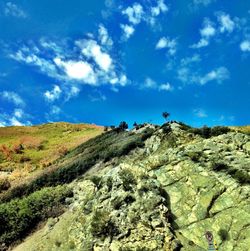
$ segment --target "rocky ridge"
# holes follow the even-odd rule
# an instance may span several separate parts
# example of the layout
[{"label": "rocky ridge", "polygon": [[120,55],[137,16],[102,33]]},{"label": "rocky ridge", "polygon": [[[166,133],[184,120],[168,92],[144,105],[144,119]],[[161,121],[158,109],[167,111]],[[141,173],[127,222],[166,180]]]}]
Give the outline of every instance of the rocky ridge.
[{"label": "rocky ridge", "polygon": [[[212,231],[219,250],[248,251],[250,246],[250,189],[249,185],[250,165],[250,136],[240,133],[232,132],[207,139],[202,138],[186,131],[177,123],[172,123],[168,132],[161,128],[150,126],[154,129],[154,133],[145,143],[145,147],[135,149],[126,156],[114,159],[105,163],[98,163],[87,175],[71,184],[74,189],[74,197],[68,199],[69,211],[57,219],[50,219],[45,227],[14,250],[64,250],[103,251],[148,250],[152,251],[183,250],[197,251],[207,250],[207,243],[204,235],[205,231]],[[140,129],[133,132],[138,133]]]}]

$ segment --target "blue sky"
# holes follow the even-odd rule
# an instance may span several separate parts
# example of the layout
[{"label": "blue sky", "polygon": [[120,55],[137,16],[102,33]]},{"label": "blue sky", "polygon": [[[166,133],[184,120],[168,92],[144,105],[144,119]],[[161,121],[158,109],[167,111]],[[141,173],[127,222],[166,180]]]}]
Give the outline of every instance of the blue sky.
[{"label": "blue sky", "polygon": [[250,1],[206,0],[140,0],[136,1],[124,0],[94,0],[90,1],[74,0],[47,0],[39,1],[27,0],[7,1],[1,0],[0,5],[0,126],[36,124],[59,121],[95,123],[101,125],[112,125],[124,120],[131,124],[135,121],[139,123],[143,122],[162,123],[163,119],[161,115],[164,110],[170,112],[172,120],[180,120],[194,126],[211,125],[241,125],[250,124]]}]

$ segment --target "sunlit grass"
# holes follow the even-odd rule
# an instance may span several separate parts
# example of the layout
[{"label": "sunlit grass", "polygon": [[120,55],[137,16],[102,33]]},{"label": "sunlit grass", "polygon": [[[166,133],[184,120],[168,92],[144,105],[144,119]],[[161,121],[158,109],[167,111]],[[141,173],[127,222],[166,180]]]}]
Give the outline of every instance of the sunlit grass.
[{"label": "sunlit grass", "polygon": [[[58,123],[54,123],[25,127],[8,127],[0,128],[0,150],[3,145],[10,150],[10,154],[9,158],[0,151],[0,172],[1,170],[0,177],[7,171],[9,178],[11,181],[25,177],[30,173],[36,170],[45,168],[51,165],[54,161],[60,157],[63,151],[59,151],[64,148],[64,152],[69,151],[86,141],[98,135],[103,132],[103,127],[93,125],[81,124],[73,124],[60,122]],[[13,150],[15,146],[19,146],[21,144],[24,148],[21,153],[17,153]]]}]

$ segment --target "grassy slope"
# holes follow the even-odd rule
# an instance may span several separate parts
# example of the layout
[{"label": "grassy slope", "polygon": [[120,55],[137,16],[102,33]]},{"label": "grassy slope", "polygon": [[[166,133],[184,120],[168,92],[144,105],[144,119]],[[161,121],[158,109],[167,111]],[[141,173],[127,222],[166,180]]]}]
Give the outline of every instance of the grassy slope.
[{"label": "grassy slope", "polygon": [[232,126],[234,127],[230,127],[241,132],[248,134],[250,134],[250,126]]},{"label": "grassy slope", "polygon": [[[23,127],[8,127],[0,128],[0,148],[4,145],[13,151],[13,147],[21,143],[25,143],[22,145],[30,145],[29,147],[25,147],[22,154],[11,153],[11,156],[8,160],[0,151],[0,178],[7,175],[11,181],[17,181],[26,177],[34,171],[44,169],[49,166],[57,159],[60,157],[60,153],[59,149],[65,149],[70,150],[85,142],[85,141],[96,136],[103,132],[103,127],[93,125],[81,124],[73,124],[61,122],[59,123],[47,124],[35,126]],[[24,158],[28,160],[23,161]]]},{"label": "grassy slope", "polygon": [[[18,186],[10,188],[6,193],[0,195],[0,221],[5,223],[0,226],[0,251],[1,245],[5,244],[3,251],[7,250],[7,246],[25,236],[31,230],[42,220],[44,220],[52,214],[58,215],[58,208],[64,208],[65,191],[70,194],[71,187],[70,184],[73,180],[80,177],[93,166],[100,161],[107,161],[115,157],[126,155],[133,149],[143,146],[146,139],[152,135],[153,130],[146,129],[140,133],[110,131],[91,139],[75,148],[49,168],[45,170],[25,183],[20,182]],[[55,191],[55,195],[51,196],[51,191]],[[65,189],[61,189],[60,185],[64,185]],[[43,198],[47,198],[45,202]],[[32,218],[33,215],[37,217]],[[39,206],[43,204],[41,208]]]}]

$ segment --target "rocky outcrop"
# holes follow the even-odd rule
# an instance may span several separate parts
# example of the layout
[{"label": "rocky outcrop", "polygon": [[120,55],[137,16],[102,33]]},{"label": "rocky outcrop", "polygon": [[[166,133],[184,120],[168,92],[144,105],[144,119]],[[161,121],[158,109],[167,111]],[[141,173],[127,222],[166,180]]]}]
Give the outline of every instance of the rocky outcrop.
[{"label": "rocky outcrop", "polygon": [[[65,221],[64,215],[46,232],[46,236],[41,238],[40,242],[34,243],[30,250],[54,250],[113,251],[136,250],[164,251],[171,250],[197,251],[207,250],[208,245],[204,235],[206,231],[212,231],[219,251],[248,251],[250,246],[250,192],[249,182],[250,168],[250,137],[241,133],[232,132],[222,135],[205,139],[181,129],[180,124],[172,123],[169,131],[162,128],[155,128],[154,134],[147,140],[144,148],[138,148],[128,155],[107,163],[99,163],[99,171],[73,183],[74,189],[74,198],[68,199],[70,220],[60,228],[60,223]],[[60,239],[59,231],[65,237]],[[20,248],[16,250],[27,250],[27,241],[26,249]]]}]

